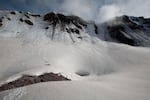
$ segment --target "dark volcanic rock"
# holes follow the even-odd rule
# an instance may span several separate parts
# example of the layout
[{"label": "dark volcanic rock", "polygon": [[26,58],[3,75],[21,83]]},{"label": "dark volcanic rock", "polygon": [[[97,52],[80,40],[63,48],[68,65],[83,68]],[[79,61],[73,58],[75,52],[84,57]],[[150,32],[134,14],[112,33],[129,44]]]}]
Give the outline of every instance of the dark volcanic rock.
[{"label": "dark volcanic rock", "polygon": [[55,81],[70,81],[70,79],[66,78],[63,76],[58,74],[50,73],[46,73],[38,76],[24,75],[20,78],[14,81],[10,82],[6,84],[4,84],[1,86],[0,87],[0,91],[9,90],[7,89],[12,89],[25,86],[33,84],[42,82]]},{"label": "dark volcanic rock", "polygon": [[23,20],[29,25],[34,25],[33,22],[32,22],[29,20]]},{"label": "dark volcanic rock", "polygon": [[[128,16],[124,15],[123,18],[123,22],[129,27],[134,30],[136,29],[140,29],[144,28],[143,25],[139,25],[130,20]],[[138,18],[134,18],[134,21],[139,21],[139,19]],[[141,18],[141,17],[140,16],[140,18]],[[143,17],[142,18],[143,20]]]},{"label": "dark volcanic rock", "polygon": [[144,24],[150,25],[150,18],[146,18],[145,20],[144,18]]},{"label": "dark volcanic rock", "polygon": [[35,14],[31,14],[31,16],[36,17],[41,17],[41,15]]},{"label": "dark volcanic rock", "polygon": [[0,20],[0,23],[2,23],[2,17]]},{"label": "dark volcanic rock", "polygon": [[119,42],[125,44],[127,44],[133,46],[149,46],[150,44],[150,36],[149,32],[150,24],[150,19],[142,17],[137,17],[129,16],[123,15],[125,16],[117,17],[111,22],[106,23],[106,27],[107,27],[108,34],[104,35],[105,40],[108,41]]},{"label": "dark volcanic rock", "polygon": [[9,13],[11,13],[11,14],[15,15],[17,13],[13,11]]},{"label": "dark volcanic rock", "polygon": [[4,24],[0,23],[0,27]]},{"label": "dark volcanic rock", "polygon": [[49,27],[45,27],[46,30],[50,28]]},{"label": "dark volcanic rock", "polygon": [[[50,26],[51,24],[53,28],[52,33],[52,40],[54,37],[56,25],[59,25],[60,26],[60,30],[62,31],[66,31],[70,34],[71,34],[75,33],[76,34],[80,34],[80,30],[82,30],[82,28],[87,26],[87,22],[86,22],[79,17],[75,16],[71,15],[73,16],[67,16],[60,13],[57,14],[52,12],[50,13],[49,13],[45,15],[44,16],[43,20],[49,22]],[[74,24],[73,25],[77,27],[73,28],[69,27],[70,24]],[[74,43],[73,37],[70,35],[70,37]]]},{"label": "dark volcanic rock", "polygon": [[0,28],[3,24],[2,23],[3,21],[1,17],[0,22]]},{"label": "dark volcanic rock", "polygon": [[18,19],[22,22],[24,21],[22,18]]},{"label": "dark volcanic rock", "polygon": [[44,16],[44,21],[48,21],[53,25],[59,24],[63,24],[63,26],[69,24],[73,23],[71,24],[73,24],[78,28],[82,29],[82,26],[87,26],[85,21],[84,21],[80,18],[76,16],[71,15],[73,16],[66,16],[60,13],[56,14],[52,12],[47,14]]},{"label": "dark volcanic rock", "polygon": [[113,27],[108,27],[108,32],[109,32],[111,37],[116,40],[120,42],[121,43],[128,44],[129,45],[136,46],[136,44],[134,40],[135,39],[130,38],[132,37],[128,35],[130,34],[126,34],[124,28],[125,27],[119,26],[111,26]]},{"label": "dark volcanic rock", "polygon": [[58,22],[58,18],[55,13],[51,12],[53,13],[49,13],[44,16],[44,21],[55,22],[55,23]]}]

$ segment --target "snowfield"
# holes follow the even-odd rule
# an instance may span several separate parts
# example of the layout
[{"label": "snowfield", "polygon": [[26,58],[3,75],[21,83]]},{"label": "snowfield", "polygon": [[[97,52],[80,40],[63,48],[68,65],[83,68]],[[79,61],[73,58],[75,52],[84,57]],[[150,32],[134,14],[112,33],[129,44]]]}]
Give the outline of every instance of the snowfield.
[{"label": "snowfield", "polygon": [[[150,66],[150,52],[149,48],[132,47],[130,46],[118,44],[108,43],[100,41],[95,44],[86,43],[71,45],[70,44],[54,43],[47,44],[43,43],[22,45],[21,43],[14,39],[9,39],[7,40],[1,40],[0,44],[1,52],[0,51],[1,58],[0,63],[1,65],[0,80],[6,80],[1,83],[10,82],[18,77],[22,74],[32,74],[37,75],[41,74],[45,72],[52,72],[61,73],[72,80],[72,82],[53,82],[41,83],[21,88],[5,91],[0,93],[0,98],[3,100],[50,100],[86,100],[101,100],[99,99],[108,100],[115,100],[113,99],[122,100],[134,100],[132,99],[141,100],[150,100],[149,92],[150,94],[150,76],[149,78],[150,69],[149,64]],[[77,72],[82,74],[83,73],[89,73],[89,76],[81,76],[77,74]],[[51,65],[46,66],[48,62]]]},{"label": "snowfield", "polygon": [[[88,28],[82,31],[80,30],[82,37],[86,37],[82,41],[77,38],[77,34],[72,36],[76,42],[74,43],[71,38],[66,32],[61,32],[57,27],[54,41],[45,35],[47,32],[51,33],[52,28],[51,26],[48,32],[43,29],[43,25],[47,25],[47,23],[42,22],[40,17],[36,19],[30,18],[36,22],[33,27],[25,24],[21,25],[18,21],[21,15],[16,16],[17,22],[14,20],[10,22],[10,24],[5,23],[5,28],[4,26],[0,27],[0,85],[10,82],[17,79],[25,74],[32,75],[40,75],[44,73],[49,72],[60,73],[73,81],[47,82],[35,84],[23,87],[0,92],[0,100],[150,100],[150,49],[147,47],[135,47],[119,43],[115,43],[103,41],[94,35],[93,36],[94,31],[93,26],[88,25]],[[1,12],[1,16],[6,14]],[[76,27],[72,25],[66,27]],[[11,14],[10,18],[11,17],[15,18]]]}]

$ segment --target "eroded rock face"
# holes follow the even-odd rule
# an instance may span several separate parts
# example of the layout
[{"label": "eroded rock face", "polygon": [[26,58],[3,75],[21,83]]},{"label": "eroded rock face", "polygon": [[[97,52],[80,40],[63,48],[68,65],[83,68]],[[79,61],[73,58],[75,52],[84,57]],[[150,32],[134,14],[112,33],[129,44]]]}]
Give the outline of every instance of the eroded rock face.
[{"label": "eroded rock face", "polygon": [[9,90],[7,89],[12,89],[25,86],[33,84],[42,82],[57,81],[69,81],[71,80],[61,75],[52,73],[46,73],[38,76],[24,75],[20,78],[14,81],[10,82],[6,84],[4,84],[1,86],[0,87],[0,91]]}]

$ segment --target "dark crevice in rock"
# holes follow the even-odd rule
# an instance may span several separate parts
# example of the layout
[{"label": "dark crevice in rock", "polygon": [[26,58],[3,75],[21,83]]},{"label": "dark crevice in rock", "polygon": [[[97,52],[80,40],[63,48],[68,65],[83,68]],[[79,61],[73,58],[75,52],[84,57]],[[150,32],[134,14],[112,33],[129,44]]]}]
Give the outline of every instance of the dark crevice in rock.
[{"label": "dark crevice in rock", "polygon": [[59,74],[50,73],[46,73],[38,76],[24,75],[20,78],[14,81],[4,84],[1,86],[0,87],[0,92],[5,90],[14,89],[16,88],[25,86],[38,83],[42,82],[57,81],[69,81],[71,80]]},{"label": "dark crevice in rock", "polygon": [[94,24],[95,32],[95,34],[98,34],[98,28],[96,24]]}]

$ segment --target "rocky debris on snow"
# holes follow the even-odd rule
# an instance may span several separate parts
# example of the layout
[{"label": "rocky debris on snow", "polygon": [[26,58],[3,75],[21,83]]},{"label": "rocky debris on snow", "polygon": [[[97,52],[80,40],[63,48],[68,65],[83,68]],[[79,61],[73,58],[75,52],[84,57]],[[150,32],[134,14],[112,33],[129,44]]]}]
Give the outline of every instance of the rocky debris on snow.
[{"label": "rocky debris on snow", "polygon": [[34,84],[42,82],[57,81],[69,81],[71,80],[65,77],[60,74],[50,73],[46,73],[38,76],[27,75],[24,75],[20,78],[14,81],[4,84],[1,86],[0,87],[0,91],[8,90],[11,89],[15,89],[16,88],[25,86]]}]

